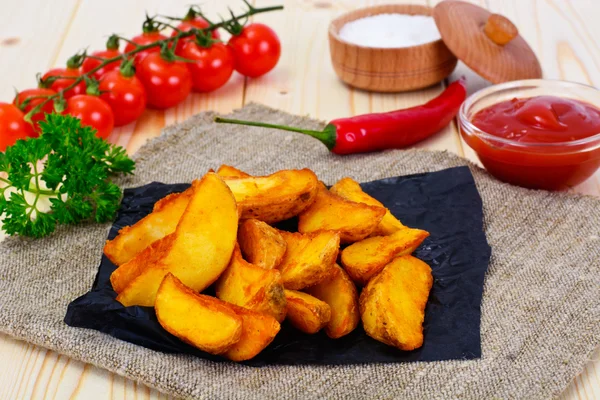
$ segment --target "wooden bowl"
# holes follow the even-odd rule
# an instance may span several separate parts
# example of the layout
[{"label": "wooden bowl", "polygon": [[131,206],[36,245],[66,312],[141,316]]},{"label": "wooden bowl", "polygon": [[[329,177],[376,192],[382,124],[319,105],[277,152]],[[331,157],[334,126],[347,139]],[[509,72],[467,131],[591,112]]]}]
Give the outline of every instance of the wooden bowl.
[{"label": "wooden bowl", "polygon": [[360,46],[343,41],[339,36],[339,32],[343,25],[354,20],[369,16],[388,13],[432,16],[433,9],[427,6],[411,5],[384,5],[359,9],[345,14],[332,21],[329,27],[329,39],[331,60],[335,71],[341,80],[351,86],[369,91],[384,92],[399,92],[419,89],[438,83],[448,76],[454,69],[457,63],[457,59],[449,50],[441,39],[432,42],[410,47],[398,48],[373,48]]}]

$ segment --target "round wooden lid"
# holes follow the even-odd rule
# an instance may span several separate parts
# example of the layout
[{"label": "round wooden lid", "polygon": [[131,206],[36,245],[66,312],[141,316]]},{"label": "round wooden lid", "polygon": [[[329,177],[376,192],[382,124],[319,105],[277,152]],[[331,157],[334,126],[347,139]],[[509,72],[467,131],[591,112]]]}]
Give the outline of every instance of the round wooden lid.
[{"label": "round wooden lid", "polygon": [[518,34],[518,30],[510,20],[498,14],[493,14],[481,7],[461,1],[447,0],[438,4],[434,9],[433,16],[445,44],[456,56],[477,73],[493,83],[498,83],[523,79],[534,79],[542,77],[542,70],[536,55],[523,38]]}]

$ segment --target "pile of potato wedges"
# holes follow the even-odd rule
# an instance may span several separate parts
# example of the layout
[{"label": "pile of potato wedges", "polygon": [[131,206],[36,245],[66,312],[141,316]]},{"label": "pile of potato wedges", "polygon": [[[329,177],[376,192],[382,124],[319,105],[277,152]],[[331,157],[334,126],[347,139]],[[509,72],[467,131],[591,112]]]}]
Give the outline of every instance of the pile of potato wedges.
[{"label": "pile of potato wedges", "polygon": [[[349,178],[342,179],[328,189],[310,169],[282,170],[267,176],[252,176],[233,167],[224,165],[215,172],[211,170],[184,192],[169,195],[155,203],[152,212],[132,226],[121,229],[115,238],[106,242],[104,253],[117,267],[110,278],[119,302],[126,306],[153,306],[159,322],[163,328],[180,339],[208,353],[221,355],[233,361],[244,361],[254,357],[270,344],[280,330],[280,323],[285,320],[302,332],[313,335],[323,329],[330,338],[340,338],[352,332],[361,320],[365,331],[372,338],[402,350],[412,350],[422,346],[424,311],[433,281],[429,265],[410,255],[430,233],[406,227],[378,201],[363,191],[358,183]],[[272,225],[297,216],[297,233],[280,230]],[[215,297],[201,293],[210,286],[214,287]]]}]

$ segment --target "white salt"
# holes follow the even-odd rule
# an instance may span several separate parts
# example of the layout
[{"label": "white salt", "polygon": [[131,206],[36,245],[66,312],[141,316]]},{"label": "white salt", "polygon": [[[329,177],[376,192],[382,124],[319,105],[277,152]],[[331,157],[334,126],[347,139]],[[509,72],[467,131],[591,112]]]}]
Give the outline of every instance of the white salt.
[{"label": "white salt", "polygon": [[435,41],[441,38],[440,34],[436,26],[433,18],[429,16],[400,14],[380,14],[359,19],[346,23],[341,29],[339,33],[341,39],[347,42],[366,47],[379,48],[398,48],[415,46]]}]

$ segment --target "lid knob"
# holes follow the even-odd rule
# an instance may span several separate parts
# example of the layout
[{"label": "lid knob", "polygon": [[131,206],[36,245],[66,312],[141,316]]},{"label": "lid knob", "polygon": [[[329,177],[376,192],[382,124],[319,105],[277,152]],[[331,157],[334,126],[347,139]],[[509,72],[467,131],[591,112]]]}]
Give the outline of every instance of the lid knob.
[{"label": "lid knob", "polygon": [[491,14],[487,20],[484,29],[486,36],[496,44],[500,46],[504,46],[518,35],[518,30],[514,24],[507,18],[498,14]]}]

